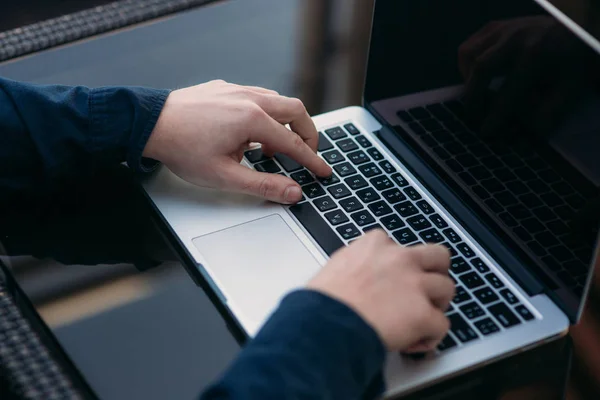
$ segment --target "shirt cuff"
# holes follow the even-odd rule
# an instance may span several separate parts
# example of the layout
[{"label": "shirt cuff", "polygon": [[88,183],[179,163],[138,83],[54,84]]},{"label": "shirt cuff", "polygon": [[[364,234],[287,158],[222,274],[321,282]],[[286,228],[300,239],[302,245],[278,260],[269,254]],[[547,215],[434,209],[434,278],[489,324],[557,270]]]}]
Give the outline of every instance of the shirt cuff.
[{"label": "shirt cuff", "polygon": [[319,371],[328,382],[328,393],[335,393],[334,398],[351,398],[370,399],[378,397],[385,391],[382,369],[385,361],[386,350],[379,336],[371,326],[351,308],[341,302],[319,292],[310,290],[298,290],[287,295],[282,301],[278,310],[268,321],[253,341],[254,345],[282,336],[308,359],[317,360],[311,367]]},{"label": "shirt cuff", "polygon": [[100,164],[109,160],[121,162],[126,161],[130,168],[137,172],[149,172],[157,166],[157,161],[141,157],[142,153],[159,117],[170,91],[166,90],[137,87],[104,87],[91,90],[89,107],[90,111],[91,150]]}]

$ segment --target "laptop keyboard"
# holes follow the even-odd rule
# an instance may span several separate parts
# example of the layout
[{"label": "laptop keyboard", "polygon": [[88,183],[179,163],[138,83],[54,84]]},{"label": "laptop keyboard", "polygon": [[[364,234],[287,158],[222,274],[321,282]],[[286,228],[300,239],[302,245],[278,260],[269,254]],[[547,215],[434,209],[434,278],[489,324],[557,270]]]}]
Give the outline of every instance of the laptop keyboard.
[{"label": "laptop keyboard", "polygon": [[569,219],[586,204],[584,197],[572,186],[540,155],[517,143],[513,145],[498,142],[486,143],[467,126],[463,104],[458,99],[446,102],[398,111],[397,115],[408,125],[422,144],[431,150],[435,158],[453,172],[517,238],[521,240],[538,259],[550,268],[562,282],[580,297],[583,292],[587,277],[589,258],[593,250],[588,244],[573,240],[569,234],[570,230],[562,221]]},{"label": "laptop keyboard", "polygon": [[400,245],[411,246],[423,243],[439,243],[447,247],[452,254],[450,274],[456,285],[456,294],[447,312],[451,325],[451,331],[438,347],[439,351],[445,351],[534,319],[533,315],[520,300],[450,225],[446,219],[427,199],[425,194],[411,184],[353,123],[349,123],[319,132],[318,155],[333,167],[333,175],[326,179],[316,177],[296,162],[278,153],[272,159],[266,158],[260,149],[245,151],[246,160],[258,171],[286,175],[302,186],[303,199],[288,209],[329,256],[371,229],[382,228]]}]

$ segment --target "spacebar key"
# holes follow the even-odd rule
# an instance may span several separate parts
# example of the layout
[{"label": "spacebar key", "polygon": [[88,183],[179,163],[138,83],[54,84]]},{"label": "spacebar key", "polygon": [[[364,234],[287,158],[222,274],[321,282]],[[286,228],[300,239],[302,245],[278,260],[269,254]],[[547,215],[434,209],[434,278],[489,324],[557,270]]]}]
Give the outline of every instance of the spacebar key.
[{"label": "spacebar key", "polygon": [[297,204],[290,207],[290,211],[301,223],[309,233],[330,257],[337,249],[344,246],[344,244],[330,226],[326,223],[324,218],[320,215],[310,203],[304,202],[306,203]]}]

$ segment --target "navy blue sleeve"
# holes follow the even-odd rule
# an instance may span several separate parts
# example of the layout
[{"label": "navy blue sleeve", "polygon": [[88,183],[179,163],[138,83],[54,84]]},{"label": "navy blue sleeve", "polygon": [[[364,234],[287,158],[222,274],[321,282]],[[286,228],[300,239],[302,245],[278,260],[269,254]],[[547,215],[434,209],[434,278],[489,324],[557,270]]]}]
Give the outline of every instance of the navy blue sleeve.
[{"label": "navy blue sleeve", "polygon": [[277,310],[270,318],[253,340],[249,342],[223,376],[201,396],[201,400],[228,399],[273,399],[284,400],[289,399],[350,400],[373,399],[381,395],[385,389],[381,373],[386,353],[377,333],[363,319],[347,306],[329,297],[314,291],[302,290],[291,293],[285,297]]},{"label": "navy blue sleeve", "polygon": [[136,170],[145,171],[153,165],[152,161],[142,159],[142,152],[148,138],[152,131],[168,95],[169,91],[134,87],[107,87],[92,89],[80,86],[74,87],[54,85],[33,85],[0,78],[0,203],[7,198],[26,197],[35,192],[50,190],[61,183],[84,178],[103,167],[125,161]]}]

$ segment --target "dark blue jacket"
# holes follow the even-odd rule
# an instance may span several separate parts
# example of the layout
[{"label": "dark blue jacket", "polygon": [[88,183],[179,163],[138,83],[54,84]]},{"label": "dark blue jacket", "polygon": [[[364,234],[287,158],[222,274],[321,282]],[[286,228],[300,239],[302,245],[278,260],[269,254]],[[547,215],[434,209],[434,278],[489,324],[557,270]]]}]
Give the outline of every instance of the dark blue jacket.
[{"label": "dark blue jacket", "polygon": [[[163,107],[169,91],[141,88],[97,88],[28,85],[0,78],[0,204],[22,200],[31,201],[40,193],[49,192],[62,183],[84,178],[104,167],[124,162],[137,171],[147,172],[154,165],[154,161],[142,159],[142,151]],[[352,310],[340,302],[313,291],[301,290],[289,294],[254,339],[248,343],[227,371],[201,395],[201,399],[341,399],[345,400],[376,398],[384,389],[381,370],[386,355],[378,334]]]}]

